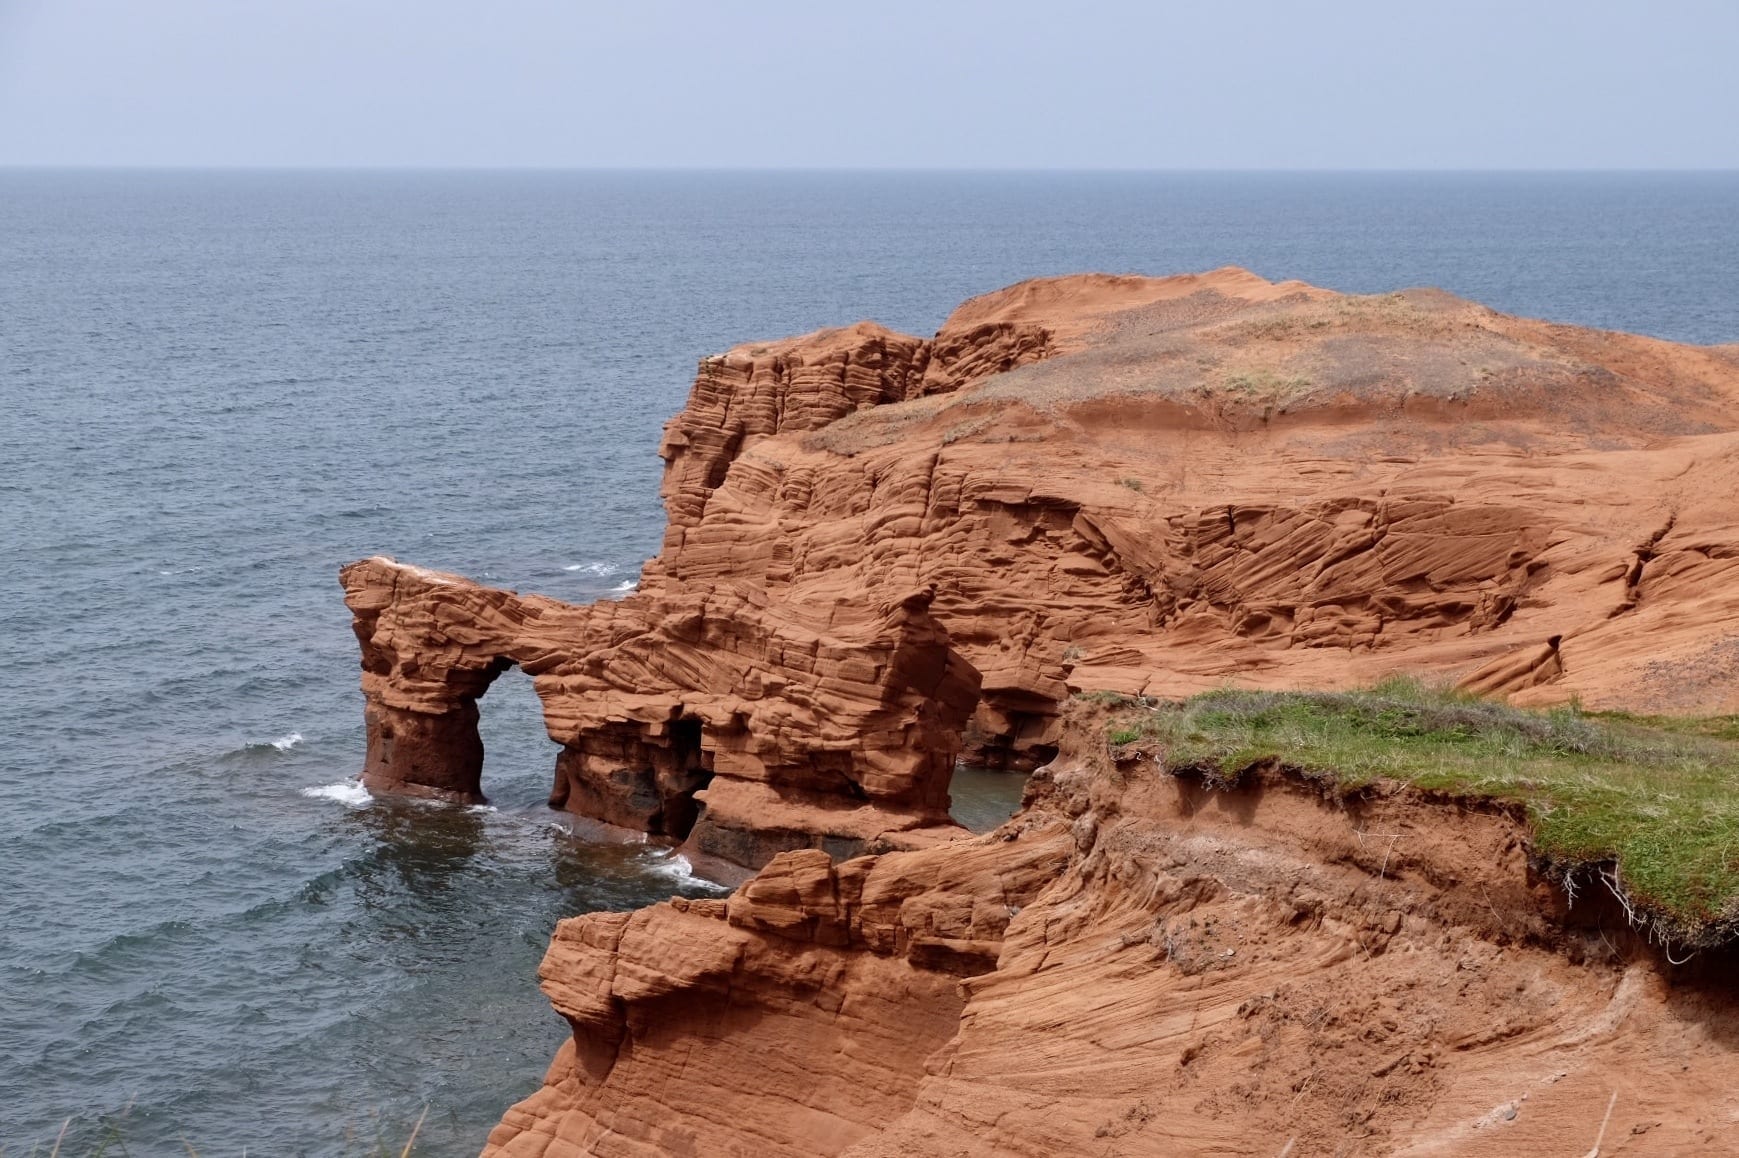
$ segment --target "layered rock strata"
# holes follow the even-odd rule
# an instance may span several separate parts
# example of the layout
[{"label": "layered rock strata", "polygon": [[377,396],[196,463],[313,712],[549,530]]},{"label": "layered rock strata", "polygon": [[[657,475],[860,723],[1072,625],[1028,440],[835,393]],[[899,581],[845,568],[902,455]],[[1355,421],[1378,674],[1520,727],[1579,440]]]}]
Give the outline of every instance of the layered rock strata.
[{"label": "layered rock strata", "polygon": [[971,756],[1032,765],[1048,754],[1050,721],[1070,689],[1182,694],[1230,681],[1259,686],[1345,686],[1399,671],[1438,673],[1526,701],[1707,711],[1737,708],[1739,523],[1728,498],[1739,485],[1739,366],[1731,352],[1511,318],[1433,290],[1357,298],[1222,271],[1177,279],[1066,278],[1025,284],[967,303],[931,344],[949,345],[993,319],[1046,331],[1016,366],[936,389],[912,369],[927,347],[860,328],[736,349],[705,363],[688,408],[667,430],[665,496],[672,518],[652,579],[698,585],[729,578],[812,601],[847,601],[890,584],[935,587],[935,613],[985,678]]},{"label": "layered rock strata", "polygon": [[838,866],[817,849],[785,853],[728,900],[677,900],[634,913],[596,914],[561,924],[541,970],[553,1004],[573,1028],[540,1093],[510,1113],[491,1143],[505,1154],[839,1153],[909,1110],[927,1060],[957,1032],[964,999],[959,980],[994,968],[1010,920],[1067,862],[1068,828],[1054,824],[1016,846],[944,847],[852,860]]},{"label": "layered rock strata", "polygon": [[540,971],[546,993],[573,1030],[539,1091],[507,1113],[484,1152],[497,1158],[651,1157],[658,1154],[892,1157],[898,1155],[1489,1155],[1589,1153],[1610,1103],[1603,1153],[1676,1154],[1723,1146],[1739,1113],[1739,1021],[1722,986],[1732,953],[1667,982],[1664,963],[1636,940],[1611,898],[1584,893],[1576,907],[1531,871],[1522,817],[1390,786],[1349,793],[1277,768],[1252,768],[1234,788],[1167,773],[1137,752],[1107,753],[1090,707],[1081,726],[1063,729],[1064,752],[1034,778],[1025,811],[998,831],[971,841],[832,864],[819,851],[784,853],[726,901],[673,901],[631,914],[590,914],[561,923]]},{"label": "layered rock strata", "polygon": [[928,609],[932,593],[919,589],[878,607],[837,609],[821,614],[722,585],[700,593],[642,594],[585,608],[507,592],[377,557],[346,566],[341,574],[362,652],[368,751],[363,779],[369,788],[471,802],[482,801],[477,699],[499,673],[516,664],[534,677],[550,738],[561,745],[550,803],[616,827],[667,837],[722,866],[759,865],[780,850],[814,845],[842,855],[954,833],[946,792],[961,729],[978,699],[979,674],[955,651]]},{"label": "layered rock strata", "polygon": [[1180,695],[1229,681],[1264,687],[1337,687],[1403,671],[1439,674],[1517,701],[1672,711],[1739,710],[1739,360],[1733,352],[1512,318],[1430,289],[1358,298],[1226,270],[1174,278],[1083,276],[1026,283],[965,303],[930,340],[864,325],[738,348],[702,361],[690,401],[664,434],[666,538],[631,600],[585,610],[371,559],[343,572],[363,654],[370,784],[470,799],[481,793],[474,702],[506,663],[532,670],[559,756],[553,802],[614,825],[681,838],[710,809],[696,844],[751,869],[795,842],[863,850],[885,833],[943,827],[947,768],[962,741],[971,761],[1033,767],[1054,751],[1057,708],[1073,689]]},{"label": "layered rock strata", "polygon": [[[1068,718],[1076,691],[1179,695],[1219,685],[1331,688],[1417,673],[1518,702],[1657,712],[1739,712],[1739,349],[1691,347],[1504,316],[1434,290],[1354,297],[1228,270],[1171,279],[1080,277],[1030,282],[967,302],[929,339],[866,324],[738,348],[702,361],[689,405],[665,430],[666,541],[629,600],[580,609],[374,558],[343,572],[363,656],[371,787],[478,798],[477,698],[509,664],[532,672],[558,756],[552,803],[614,825],[677,840],[720,865],[765,869],[728,900],[682,902],[563,923],[543,967],[544,988],[574,1031],[540,1091],[509,1113],[489,1143],[501,1155],[805,1154],[1585,1153],[1610,1105],[1605,1149],[1667,1154],[1720,1143],[1733,1120],[1734,1015],[1697,980],[1733,966],[1725,956],[1673,984],[1598,897],[1576,907],[1531,873],[1520,818],[1391,789],[1345,795],[1271,768],[1223,790],[1110,756]],[[1043,769],[1022,813],[992,837],[970,839],[946,822],[946,775],[961,747],[971,760]]]},{"label": "layered rock strata", "polygon": [[1434,290],[1354,297],[1227,270],[1169,279],[1085,276],[1027,282],[965,303],[931,339],[866,324],[734,349],[703,360],[687,407],[665,430],[666,541],[630,600],[583,609],[369,560],[344,575],[364,654],[371,785],[473,798],[480,792],[474,703],[496,671],[513,662],[534,673],[559,756],[554,802],[621,827],[681,838],[703,806],[713,815],[696,843],[751,869],[793,843],[867,849],[884,833],[942,830],[947,767],[961,744],[972,761],[1032,768],[1054,752],[1057,708],[1075,690],[1177,695],[1231,682],[1261,687],[1348,686],[1398,672],[1431,674],[1518,701],[1666,711],[1739,711],[1739,359],[1730,347],[1701,348],[1509,317]]}]

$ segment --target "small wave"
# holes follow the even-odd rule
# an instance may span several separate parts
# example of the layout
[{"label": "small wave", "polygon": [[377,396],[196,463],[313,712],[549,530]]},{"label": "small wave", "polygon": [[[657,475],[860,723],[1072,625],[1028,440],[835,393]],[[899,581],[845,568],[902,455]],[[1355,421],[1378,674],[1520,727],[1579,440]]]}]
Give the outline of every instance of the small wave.
[{"label": "small wave", "polygon": [[677,886],[688,888],[712,888],[729,892],[725,887],[696,874],[690,861],[679,853],[672,852],[651,858],[645,869],[648,876],[663,880]]},{"label": "small wave", "polygon": [[615,592],[627,593],[637,589],[639,584],[638,580],[626,580],[614,586],[612,589]]},{"label": "small wave", "polygon": [[494,813],[498,812],[498,807],[491,805],[481,804],[467,806],[466,811],[473,813]]},{"label": "small wave", "polygon": [[118,960],[123,964],[136,960],[139,952],[147,952],[163,943],[180,940],[198,932],[194,924],[178,918],[163,921],[147,926],[110,936],[99,945],[75,952],[68,966],[69,970],[103,970],[114,966]]},{"label": "small wave", "polygon": [[282,754],[289,753],[302,747],[306,739],[301,733],[292,731],[269,740],[250,742],[222,754],[221,759],[226,762],[250,763],[275,760]]},{"label": "small wave", "polygon": [[564,565],[562,570],[568,572],[580,572],[601,577],[615,574],[619,571],[618,567],[612,564],[597,562]]},{"label": "small wave", "polygon": [[335,784],[304,788],[300,791],[305,797],[333,799],[354,807],[363,807],[372,802],[372,797],[360,781],[346,780]]}]

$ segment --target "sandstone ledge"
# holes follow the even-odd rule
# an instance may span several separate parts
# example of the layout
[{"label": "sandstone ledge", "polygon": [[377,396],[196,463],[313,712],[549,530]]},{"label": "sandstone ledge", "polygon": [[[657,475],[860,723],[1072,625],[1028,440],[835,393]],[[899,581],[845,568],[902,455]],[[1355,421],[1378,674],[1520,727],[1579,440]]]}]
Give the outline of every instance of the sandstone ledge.
[{"label": "sandstone ledge", "polygon": [[[1074,691],[1176,696],[1218,686],[1337,688],[1415,673],[1530,706],[1568,702],[1646,712],[1739,713],[1739,361],[1732,348],[1700,348],[1509,317],[1432,290],[1354,297],[1228,270],[1171,279],[1080,277],[1029,282],[965,303],[931,339],[866,324],[738,348],[702,361],[688,405],[664,433],[666,541],[631,599],[580,609],[374,558],[344,570],[363,658],[371,786],[475,800],[481,792],[476,700],[509,663],[533,674],[558,755],[552,804],[684,845],[731,874],[766,868],[727,902],[684,902],[563,923],[542,970],[546,992],[575,1030],[540,1091],[509,1113],[490,1141],[501,1154],[1047,1154],[1584,1152],[1613,1090],[1635,1153],[1674,1153],[1719,1140],[1732,1116],[1733,1012],[1702,984],[1728,957],[1668,984],[1656,958],[1598,905],[1577,910],[1533,876],[1515,817],[1392,792],[1352,801],[1279,780],[1219,793],[1097,752],[1065,718]],[[994,837],[969,840],[946,820],[947,773],[960,752],[977,761],[1044,768],[1026,810]]]},{"label": "sandstone ledge", "polygon": [[928,610],[931,592],[914,590],[874,608],[812,610],[720,585],[693,594],[641,594],[584,608],[495,589],[377,557],[346,566],[341,575],[361,646],[368,747],[364,778],[371,790],[406,792],[468,802],[481,801],[482,746],[476,735],[477,699],[506,667],[518,665],[533,676],[551,739],[561,746],[550,803],[618,827],[663,836],[725,866],[758,866],[779,850],[814,845],[844,856],[932,829],[957,832],[947,814],[947,785],[961,729],[978,698],[979,673],[954,650]]},{"label": "sandstone ledge", "polygon": [[903,336],[869,323],[731,350],[702,361],[688,405],[665,429],[667,539],[632,598],[582,608],[376,559],[353,564],[342,575],[363,653],[371,786],[472,800],[482,794],[475,703],[497,673],[513,663],[534,674],[558,757],[552,803],[752,870],[784,847],[868,851],[903,833],[946,830],[946,778],[955,757],[1030,769],[1054,753],[1058,706],[1075,690],[1176,696],[1220,685],[1344,688],[1399,672],[1431,675],[1519,702],[1667,712],[1739,712],[1739,366],[1728,348],[1701,348],[1504,316],[1434,290],[1356,298],[1232,270],[1162,279],[1092,275],[1027,282],[965,303],[932,339]]},{"label": "sandstone ledge", "polygon": [[783,854],[727,901],[673,901],[631,914],[591,914],[561,924],[541,970],[545,992],[574,1029],[540,1091],[507,1113],[484,1153],[502,1158],[651,1155],[1002,1155],[1359,1154],[1585,1153],[1615,1089],[1619,1096],[1604,1152],[1677,1153],[1720,1143],[1739,1104],[1730,1080],[1739,1027],[1725,984],[1731,951],[1676,975],[1628,929],[1616,905],[1585,896],[1576,906],[1530,870],[1524,823],[1508,808],[1377,785],[1349,795],[1270,769],[1218,790],[1140,759],[1113,758],[1090,708],[1078,707],[1059,758],[1036,777],[1026,811],[994,834],[936,849],[833,863],[816,851]]}]

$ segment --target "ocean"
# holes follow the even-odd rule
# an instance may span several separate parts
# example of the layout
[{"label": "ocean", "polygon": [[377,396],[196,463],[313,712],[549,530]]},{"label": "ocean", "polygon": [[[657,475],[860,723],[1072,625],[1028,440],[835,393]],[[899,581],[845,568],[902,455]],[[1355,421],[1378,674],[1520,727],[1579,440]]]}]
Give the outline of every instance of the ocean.
[{"label": "ocean", "polygon": [[[8,726],[0,768],[0,1149],[46,1152],[66,1124],[61,1153],[184,1154],[397,1155],[421,1115],[418,1154],[473,1155],[506,1105],[533,1091],[566,1030],[536,989],[535,967],[560,917],[718,891],[657,847],[586,844],[544,807],[554,757],[528,679],[511,671],[482,702],[488,810],[370,799],[353,784],[364,750],[355,644],[335,576],[339,564],[374,552],[572,601],[618,597],[660,543],[658,432],[684,401],[697,359],[739,343],[868,318],[929,334],[961,299],[1031,276],[1089,270],[1162,274],[1232,265],[1357,293],[1433,284],[1511,312],[1696,342],[1739,342],[1739,174],[901,174],[0,171],[0,652]],[[982,773],[961,780],[962,814],[985,826],[1010,809],[1019,779]]]}]

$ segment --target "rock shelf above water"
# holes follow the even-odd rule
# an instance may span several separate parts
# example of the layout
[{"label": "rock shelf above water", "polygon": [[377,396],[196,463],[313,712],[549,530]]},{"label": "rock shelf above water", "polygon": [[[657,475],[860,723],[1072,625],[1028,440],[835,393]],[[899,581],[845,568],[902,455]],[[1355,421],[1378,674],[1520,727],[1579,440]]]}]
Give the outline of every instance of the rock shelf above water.
[{"label": "rock shelf above water", "polygon": [[783,848],[810,843],[843,853],[946,828],[946,779],[955,757],[1031,769],[1055,752],[1058,708],[1074,690],[1178,696],[1224,684],[1277,688],[1358,686],[1397,672],[1440,676],[1519,703],[1701,712],[1739,710],[1739,367],[1732,348],[1704,348],[1509,317],[1434,290],[1354,297],[1232,269],[1161,279],[1091,275],[1027,282],[965,303],[932,339],[900,335],[870,323],[736,348],[701,360],[689,403],[664,432],[666,541],[631,598],[582,608],[377,559],[351,564],[342,576],[363,651],[371,787],[477,799],[482,790],[475,703],[496,673],[515,663],[534,675],[558,758],[552,803],[615,826],[690,841],[694,850],[752,869]]},{"label": "rock shelf above water", "polygon": [[[1530,869],[1525,825],[1509,811],[1466,811],[1404,794],[1362,802],[1275,780],[1209,798],[1160,769],[1123,765],[1080,732],[1079,692],[1174,698],[1219,687],[1334,690],[1404,673],[1524,705],[1714,715],[1739,709],[1739,347],[1698,347],[1507,316],[1435,290],[1357,297],[1229,269],[1170,278],[1083,276],[1027,282],[966,302],[928,339],[867,324],[745,345],[701,360],[688,405],[664,431],[666,539],[632,597],[584,608],[375,558],[342,572],[362,651],[370,787],[474,800],[483,791],[477,700],[509,664],[532,674],[557,751],[551,803],[618,828],[670,838],[745,885],[729,901],[687,902],[563,923],[543,967],[544,988],[575,1031],[543,1090],[510,1113],[491,1141],[502,1155],[1021,1153],[1143,1153],[1324,1151],[1484,1153],[1483,1114],[1532,1090],[1518,1147],[1598,1118],[1614,1085],[1671,1102],[1674,1081],[1716,1102],[1736,1031],[1730,1006],[1664,988],[1645,944],[1570,921],[1564,898]],[[947,819],[947,778],[956,760],[1041,771],[1024,809],[997,833],[974,839]],[[1688,1101],[1657,1137],[1701,1145],[1732,1098],[1706,1114]],[[1648,1039],[1660,1062],[1623,1068],[1617,1025]],[[1392,832],[1392,857],[1371,855],[1370,832]]]}]

